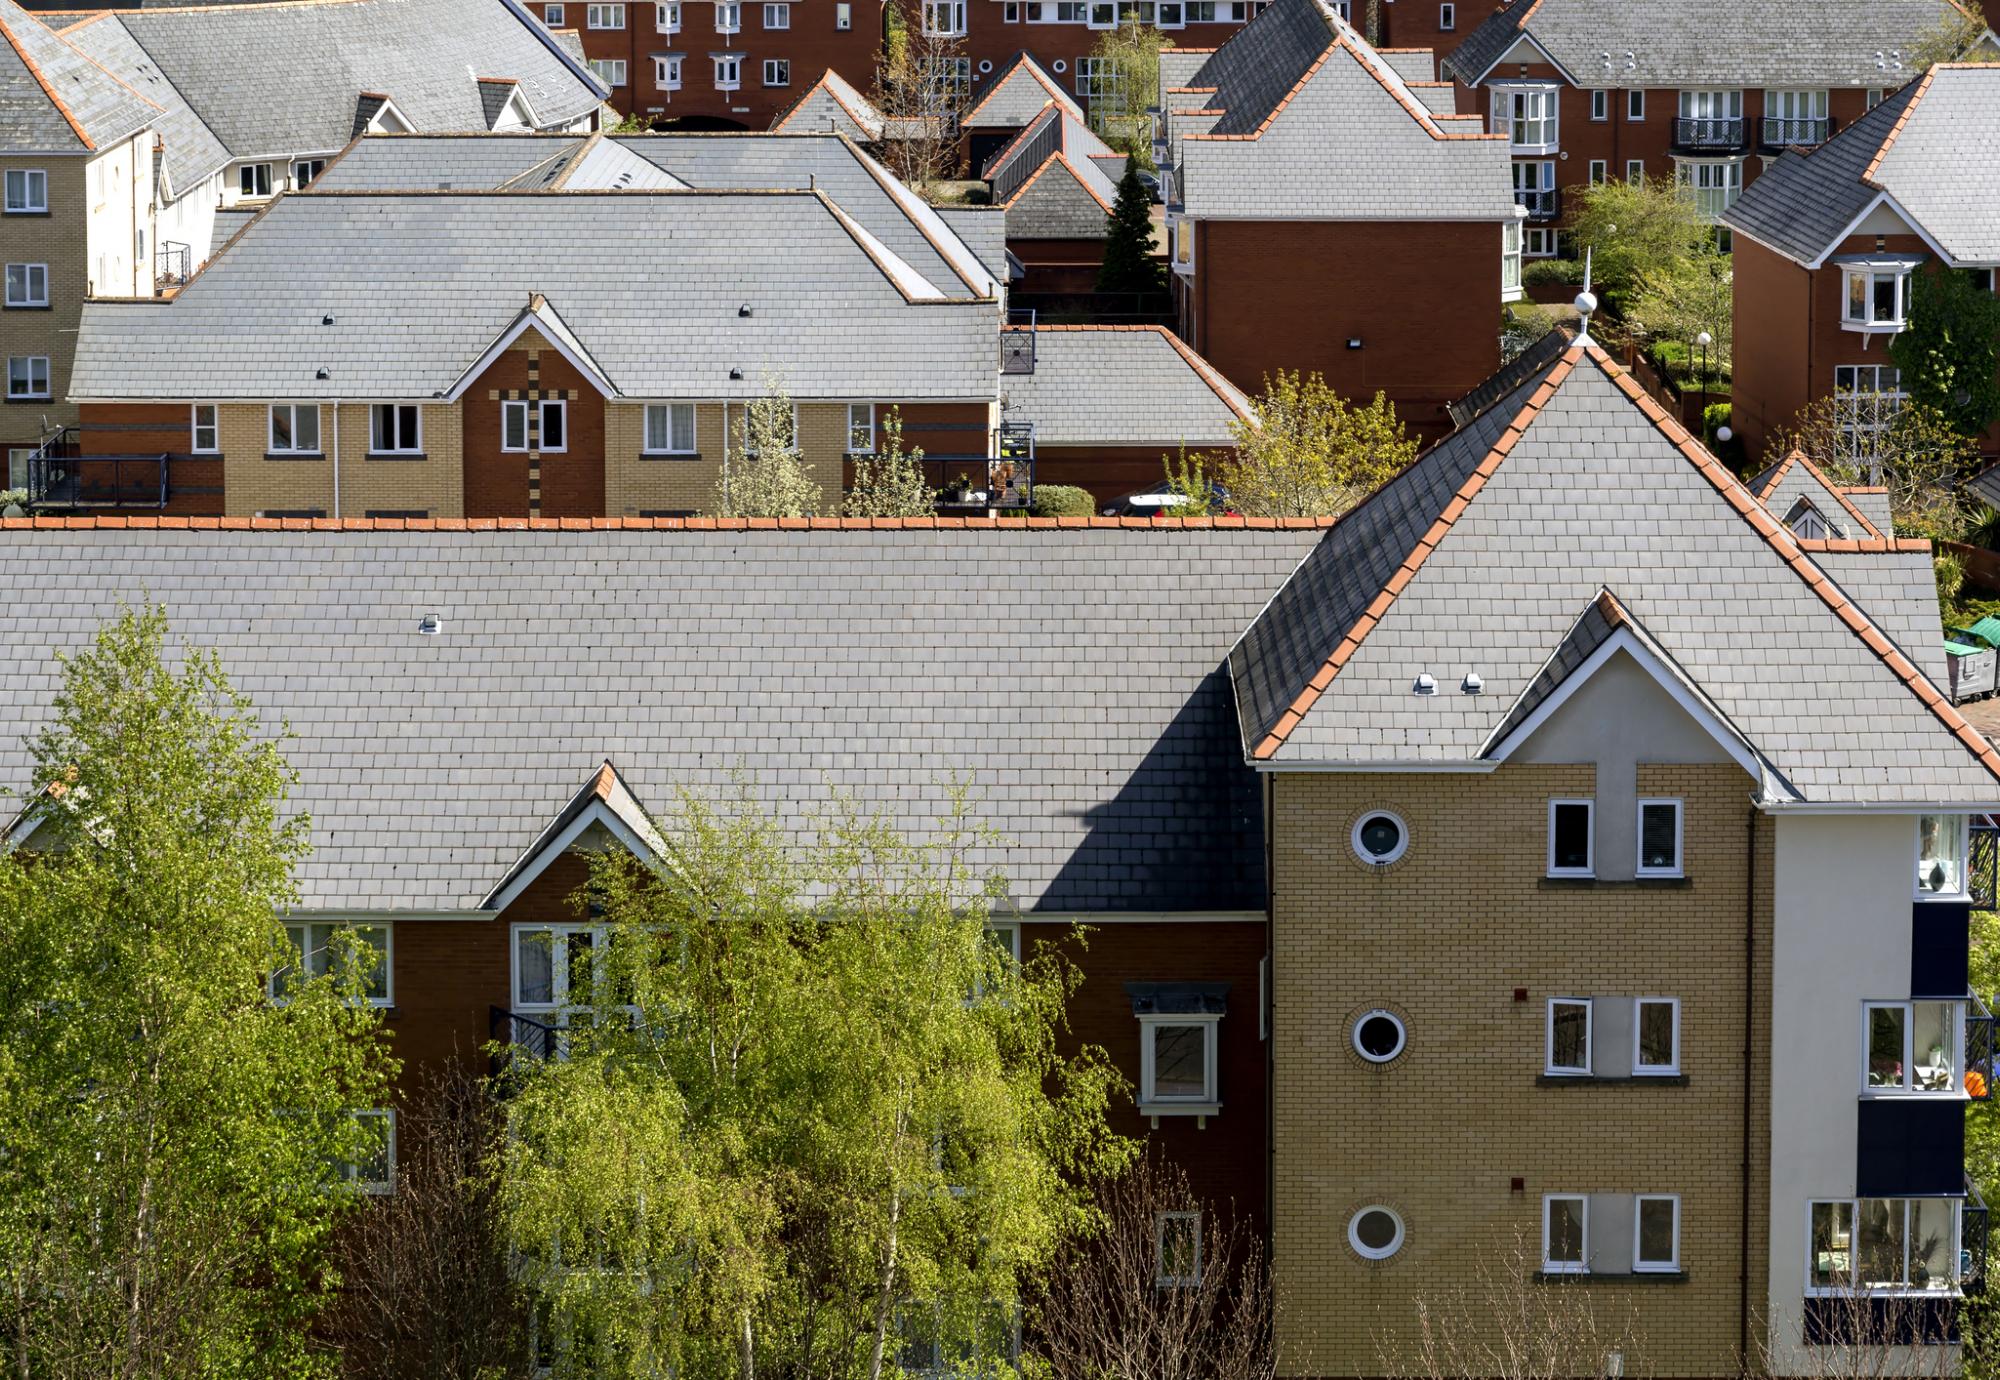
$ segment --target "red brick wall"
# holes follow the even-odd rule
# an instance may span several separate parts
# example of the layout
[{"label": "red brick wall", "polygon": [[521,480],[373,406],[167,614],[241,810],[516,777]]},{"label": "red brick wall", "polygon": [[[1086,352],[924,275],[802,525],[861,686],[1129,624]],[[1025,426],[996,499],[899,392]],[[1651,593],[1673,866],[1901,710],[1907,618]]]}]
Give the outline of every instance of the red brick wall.
[{"label": "red brick wall", "polygon": [[[1732,424],[1754,468],[1770,436],[1787,423],[1811,399],[1813,317],[1817,305],[1810,274],[1800,266],[1739,235],[1734,252],[1734,360]],[[1832,305],[1837,318],[1839,307],[1837,298]]]},{"label": "red brick wall", "polygon": [[1026,293],[1086,293],[1094,291],[1104,257],[1105,243],[1102,238],[1077,240],[1030,240],[1009,238],[1006,245],[1021,263],[1024,271],[1022,279],[1010,290]]},{"label": "red brick wall", "polygon": [[[79,444],[82,455],[152,457],[164,453],[173,456],[168,465],[168,500],[164,509],[81,509],[80,513],[157,512],[175,516],[223,516],[223,464],[220,455],[192,457],[191,410],[187,403],[167,404],[84,404],[79,407]],[[140,487],[150,472],[144,465],[133,465],[118,481],[129,491]],[[102,466],[92,466],[91,475],[109,478]]]},{"label": "red brick wall", "polygon": [[[1500,227],[1495,223],[1289,222],[1209,221],[1198,226],[1191,345],[1247,393],[1260,393],[1265,375],[1281,369],[1322,372],[1338,393],[1361,400],[1383,390],[1413,430],[1432,440],[1450,429],[1444,405],[1468,392],[1500,367],[1497,324],[1500,308]],[[1347,349],[1349,338],[1362,339],[1362,349]]]},{"label": "red brick wall", "polygon": [[[1126,495],[1155,486],[1164,479],[1167,462],[1177,458],[1178,447],[1054,447],[1038,445],[1035,476],[1037,483],[1071,485],[1087,489],[1098,501],[1099,508]],[[1190,448],[1190,454],[1199,449],[1214,453],[1229,448]]]},{"label": "red brick wall", "polygon": [[[1035,56],[1069,95],[1087,108],[1087,99],[1078,92],[1077,59],[1091,55],[1101,34],[1082,24],[1031,24],[1024,21],[1006,23],[1004,0],[967,0],[969,33],[965,43],[965,54],[972,59],[974,76],[971,100],[978,102],[1015,53],[1026,50]],[[1229,22],[1191,24],[1180,30],[1166,32],[1170,45],[1185,48],[1216,48],[1244,29],[1242,24]],[[981,72],[981,63],[991,63],[990,71]],[[1057,62],[1063,63],[1063,70],[1056,71]]]},{"label": "red brick wall", "polygon": [[560,389],[568,399],[566,451],[540,456],[540,509],[530,512],[530,459],[526,453],[502,451],[502,402],[493,395],[530,388],[529,352],[518,348],[505,351],[465,392],[462,403],[463,418],[464,512],[466,517],[566,517],[601,516],[605,514],[604,433],[604,399],[594,386],[554,348],[538,347],[539,388],[546,394]]},{"label": "red brick wall", "polygon": [[[1440,27],[1441,14],[1439,0],[1380,0],[1381,33],[1380,46],[1400,48],[1429,48],[1438,59],[1446,56],[1486,19],[1503,7],[1505,0],[1457,0],[1454,28],[1448,31]],[[1366,33],[1369,0],[1355,0],[1353,22]]]}]

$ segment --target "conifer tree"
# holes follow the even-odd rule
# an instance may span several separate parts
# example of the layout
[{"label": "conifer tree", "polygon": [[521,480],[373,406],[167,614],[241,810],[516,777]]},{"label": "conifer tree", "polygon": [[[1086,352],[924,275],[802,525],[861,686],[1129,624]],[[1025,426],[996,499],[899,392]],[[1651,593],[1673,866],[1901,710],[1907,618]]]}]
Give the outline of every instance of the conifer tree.
[{"label": "conifer tree", "polygon": [[1129,158],[1118,188],[1117,200],[1108,219],[1105,252],[1097,284],[1098,292],[1158,294],[1167,290],[1164,264],[1154,256],[1150,196],[1140,179],[1136,164]]}]

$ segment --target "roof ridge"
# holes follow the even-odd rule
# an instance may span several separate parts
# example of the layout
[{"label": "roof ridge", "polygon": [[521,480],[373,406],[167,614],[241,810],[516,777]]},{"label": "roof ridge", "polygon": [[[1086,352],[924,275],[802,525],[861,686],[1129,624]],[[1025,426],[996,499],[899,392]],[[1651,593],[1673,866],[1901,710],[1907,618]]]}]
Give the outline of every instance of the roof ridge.
[{"label": "roof ridge", "polygon": [[[68,124],[85,149],[95,151],[97,145],[64,99],[59,95],[39,64],[29,53],[14,33],[12,25],[0,14],[0,33],[58,112]],[[67,45],[67,41],[53,30],[48,30],[50,37]],[[39,23],[31,14],[23,11],[30,22]]]},{"label": "roof ridge", "polygon": [[1796,452],[1796,458],[1809,474],[1833,495],[1842,508],[1852,517],[1873,537],[1879,539],[1890,539],[1893,534],[1882,532],[1846,495],[1802,449]]},{"label": "roof ridge", "polygon": [[0,518],[0,532],[85,530],[315,532],[453,532],[700,531],[1037,530],[1060,529],[1299,531],[1329,529],[1338,519],[1323,517],[1296,518],[1135,516],[1129,517],[963,517],[941,516],[905,518],[821,517],[805,518],[657,518],[635,517],[571,518],[277,518],[273,517],[128,516]]}]

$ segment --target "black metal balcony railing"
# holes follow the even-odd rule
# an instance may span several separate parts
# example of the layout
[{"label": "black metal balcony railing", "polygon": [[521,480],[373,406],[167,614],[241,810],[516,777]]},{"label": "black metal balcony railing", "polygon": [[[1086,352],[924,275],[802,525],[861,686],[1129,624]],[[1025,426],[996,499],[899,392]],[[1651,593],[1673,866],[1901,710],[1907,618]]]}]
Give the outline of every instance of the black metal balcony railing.
[{"label": "black metal balcony railing", "polygon": [[1966,1198],[1961,1210],[1959,1277],[1961,1292],[1968,1296],[1983,1294],[1986,1282],[1989,1227],[1989,1211],[1968,1173],[1965,1179]]},{"label": "black metal balcony railing", "polygon": [[188,244],[172,241],[160,241],[156,253],[155,291],[185,284],[191,275],[192,269],[191,249]]},{"label": "black metal balcony railing", "polygon": [[65,428],[40,446],[27,459],[28,505],[43,508],[165,508],[169,493],[169,453],[134,455],[83,455],[79,451],[75,428]]},{"label": "black metal balcony railing", "polygon": [[1968,877],[1970,899],[1974,909],[1993,910],[2000,895],[2000,827],[1991,816],[1975,816],[1971,824],[1969,844]]},{"label": "black metal balcony railing", "polygon": [[1736,149],[1742,146],[1744,135],[1744,120],[1740,117],[1680,117],[1674,121],[1674,139],[1677,146],[1692,149]]},{"label": "black metal balcony railing", "polygon": [[1995,1017],[1976,992],[1969,995],[1965,1028],[1965,1067],[1962,1078],[1962,1085],[1970,1098],[1979,1101],[1990,1100],[1993,1094],[1995,1034]]},{"label": "black metal balcony railing", "polygon": [[1767,117],[1762,119],[1762,143],[1769,148],[1813,146],[1824,142],[1830,131],[1830,120],[1825,117]]},{"label": "black metal balcony railing", "polygon": [[494,1074],[499,1075],[517,1060],[543,1061],[564,1058],[563,1031],[558,1027],[498,1006],[489,1006],[489,1037],[500,1049],[494,1054]]},{"label": "black metal balcony railing", "polygon": [[1036,347],[1036,312],[1030,309],[1010,311],[1008,323],[1001,329],[1001,374],[1032,375],[1035,371]]},{"label": "black metal balcony railing", "polygon": [[1531,219],[1555,219],[1560,212],[1560,190],[1551,188],[1534,190],[1516,189],[1514,195],[1516,204],[1526,208]]}]

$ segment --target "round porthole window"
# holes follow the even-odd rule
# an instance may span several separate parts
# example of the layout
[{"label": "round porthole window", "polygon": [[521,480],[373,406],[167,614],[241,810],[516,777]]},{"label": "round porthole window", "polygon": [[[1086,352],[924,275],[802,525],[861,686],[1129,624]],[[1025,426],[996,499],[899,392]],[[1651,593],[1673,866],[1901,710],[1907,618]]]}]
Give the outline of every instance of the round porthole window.
[{"label": "round porthole window", "polygon": [[983,75],[991,72],[993,64],[990,60],[982,59],[978,65],[978,69]]},{"label": "round porthole window", "polygon": [[1374,865],[1387,865],[1400,859],[1408,848],[1408,830],[1400,816],[1388,811],[1372,811],[1362,816],[1353,827],[1351,842],[1356,855],[1364,862]]},{"label": "round porthole window", "polygon": [[1401,1020],[1392,1013],[1380,1009],[1366,1012],[1355,1022],[1352,1033],[1354,1047],[1363,1058],[1373,1063],[1385,1063],[1395,1059],[1406,1046],[1406,1030]]},{"label": "round porthole window", "polygon": [[1057,59],[1051,65],[1054,72],[1059,75],[1063,73],[1068,69],[1065,60]]},{"label": "round porthole window", "polygon": [[1389,1208],[1377,1205],[1363,1208],[1350,1219],[1348,1231],[1350,1244],[1357,1253],[1366,1259],[1383,1260],[1395,1255],[1401,1248],[1404,1238],[1404,1226],[1399,1215]]}]

